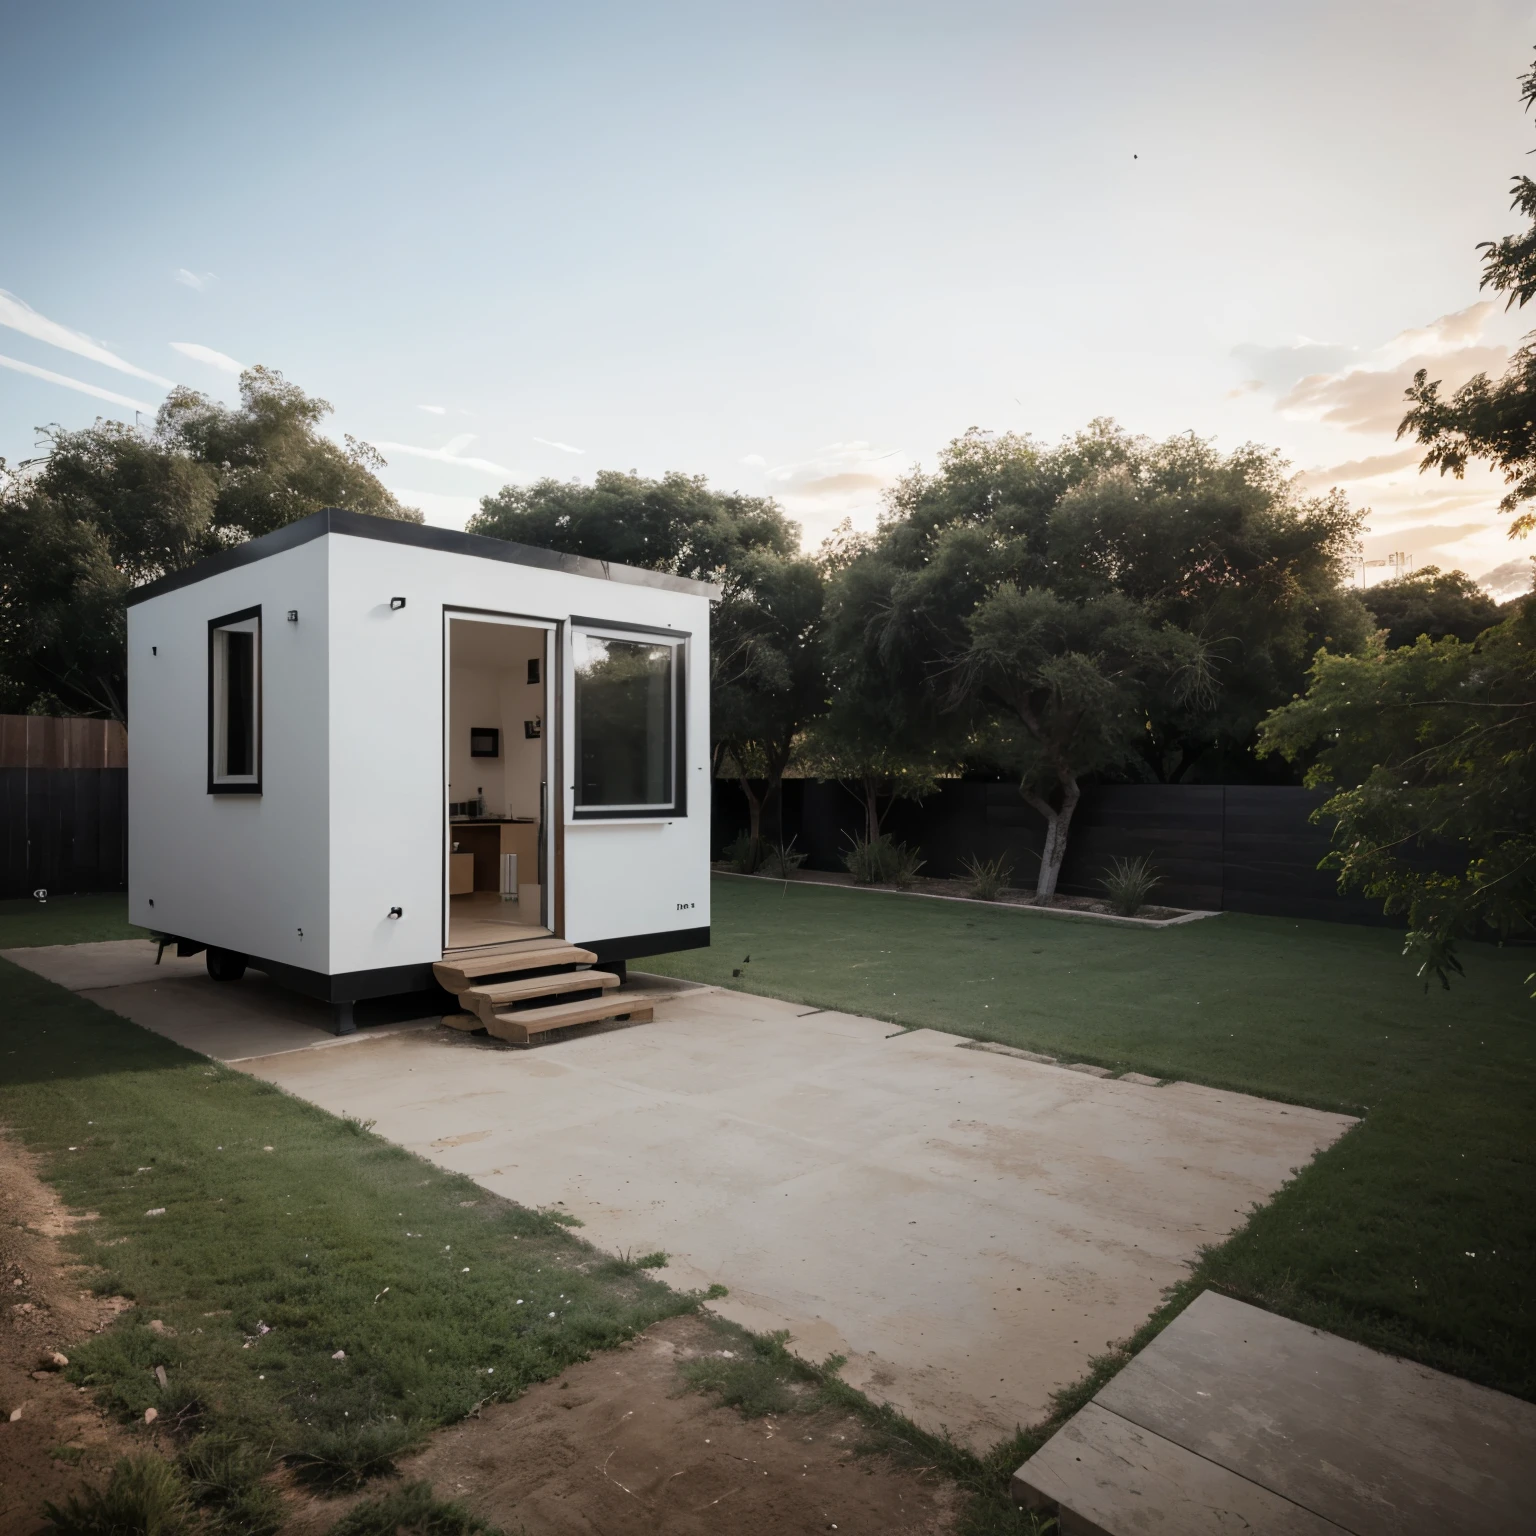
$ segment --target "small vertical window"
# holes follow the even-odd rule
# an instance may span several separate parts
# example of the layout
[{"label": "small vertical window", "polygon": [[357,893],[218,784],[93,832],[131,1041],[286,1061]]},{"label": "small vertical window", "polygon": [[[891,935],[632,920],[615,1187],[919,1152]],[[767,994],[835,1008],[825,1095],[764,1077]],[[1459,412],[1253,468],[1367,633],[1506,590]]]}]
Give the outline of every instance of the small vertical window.
[{"label": "small vertical window", "polygon": [[678,810],[679,692],[681,683],[680,642],[579,630],[574,634],[575,730],[574,811],[579,816],[664,814]]},{"label": "small vertical window", "polygon": [[209,792],[214,793],[261,793],[261,615],[259,607],[209,622]]}]

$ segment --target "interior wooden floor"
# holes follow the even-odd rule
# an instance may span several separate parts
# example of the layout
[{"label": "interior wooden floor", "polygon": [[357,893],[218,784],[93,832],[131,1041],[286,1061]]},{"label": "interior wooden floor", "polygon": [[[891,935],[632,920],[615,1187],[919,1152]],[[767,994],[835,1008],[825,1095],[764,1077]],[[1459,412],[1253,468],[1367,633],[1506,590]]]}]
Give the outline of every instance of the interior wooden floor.
[{"label": "interior wooden floor", "polygon": [[450,898],[447,950],[454,950],[485,945],[505,943],[548,935],[550,930],[538,921],[540,902],[538,887],[524,887],[525,899],[520,901],[504,901],[498,893],[480,891]]}]

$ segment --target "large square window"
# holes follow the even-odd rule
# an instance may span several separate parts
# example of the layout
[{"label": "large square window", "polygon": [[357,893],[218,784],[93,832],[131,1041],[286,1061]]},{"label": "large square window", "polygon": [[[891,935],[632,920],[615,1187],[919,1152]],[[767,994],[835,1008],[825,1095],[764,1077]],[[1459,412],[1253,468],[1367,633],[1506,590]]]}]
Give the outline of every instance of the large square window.
[{"label": "large square window", "polygon": [[258,607],[209,622],[209,793],[261,793],[261,613]]},{"label": "large square window", "polygon": [[671,814],[679,809],[679,697],[681,641],[581,629],[574,633],[575,813],[579,816]]}]

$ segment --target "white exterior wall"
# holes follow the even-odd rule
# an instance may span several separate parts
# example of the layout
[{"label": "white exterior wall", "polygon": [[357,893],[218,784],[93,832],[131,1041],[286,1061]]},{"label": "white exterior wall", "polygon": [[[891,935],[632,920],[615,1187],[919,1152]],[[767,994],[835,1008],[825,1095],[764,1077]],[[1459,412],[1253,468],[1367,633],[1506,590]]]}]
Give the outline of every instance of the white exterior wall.
[{"label": "white exterior wall", "polygon": [[[334,973],[429,962],[441,958],[445,893],[444,678],[444,609],[457,607],[560,623],[578,616],[688,632],[687,815],[665,821],[572,823],[570,783],[551,787],[551,814],[565,806],[564,937],[596,941],[703,926],[709,923],[708,600],[702,596],[334,533],[319,543],[328,544],[330,688],[329,728],[330,970]],[[567,645],[558,659],[564,675],[564,762],[572,762],[571,661]],[[389,610],[395,596],[406,597],[405,609]]]},{"label": "white exterior wall", "polygon": [[[320,539],[147,600],[128,609],[129,700],[129,910],[133,923],[315,971],[330,970],[327,756],[328,674],[327,563],[331,540]],[[263,794],[208,794],[208,620],[259,605],[262,609],[261,676]],[[290,608],[299,611],[296,624],[285,619]]]}]

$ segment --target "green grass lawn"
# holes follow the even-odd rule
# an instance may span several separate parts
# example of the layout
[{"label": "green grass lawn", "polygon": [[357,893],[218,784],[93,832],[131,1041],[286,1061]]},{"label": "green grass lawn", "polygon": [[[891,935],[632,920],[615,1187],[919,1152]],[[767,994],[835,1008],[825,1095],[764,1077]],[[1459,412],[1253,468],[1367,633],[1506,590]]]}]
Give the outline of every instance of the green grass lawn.
[{"label": "green grass lawn", "polygon": [[[42,1174],[71,1206],[99,1213],[71,1242],[80,1259],[98,1268],[98,1288],[139,1302],[115,1327],[70,1349],[70,1374],[125,1417],[156,1409],[161,1426],[225,1459],[231,1442],[264,1465],[274,1451],[308,1457],[311,1474],[330,1478],[375,1465],[430,1427],[460,1418],[482,1400],[503,1398],[696,1303],[632,1265],[603,1258],[548,1215],[522,1209],[269,1085],[188,1051],[9,963],[0,960],[0,1122],[42,1157]],[[231,1528],[262,1530],[255,1517]]]},{"label": "green grass lawn", "polygon": [[713,885],[712,948],[646,960],[649,970],[1029,1048],[1061,1057],[1364,1114],[1363,1123],[1299,1175],[1234,1238],[1205,1257],[1196,1278],[1256,1304],[1524,1396],[1536,1399],[1536,1326],[1529,1277],[1536,1265],[1536,1008],[1522,979],[1536,967],[1536,950],[1467,945],[1467,976],[1449,992],[1422,990],[1392,930],[1232,915],[1160,931],[841,888],[716,877]]},{"label": "green grass lawn", "polygon": [[0,949],[148,937],[147,931],[127,922],[127,896],[118,893],[50,897],[46,903],[30,898],[0,900]]}]

